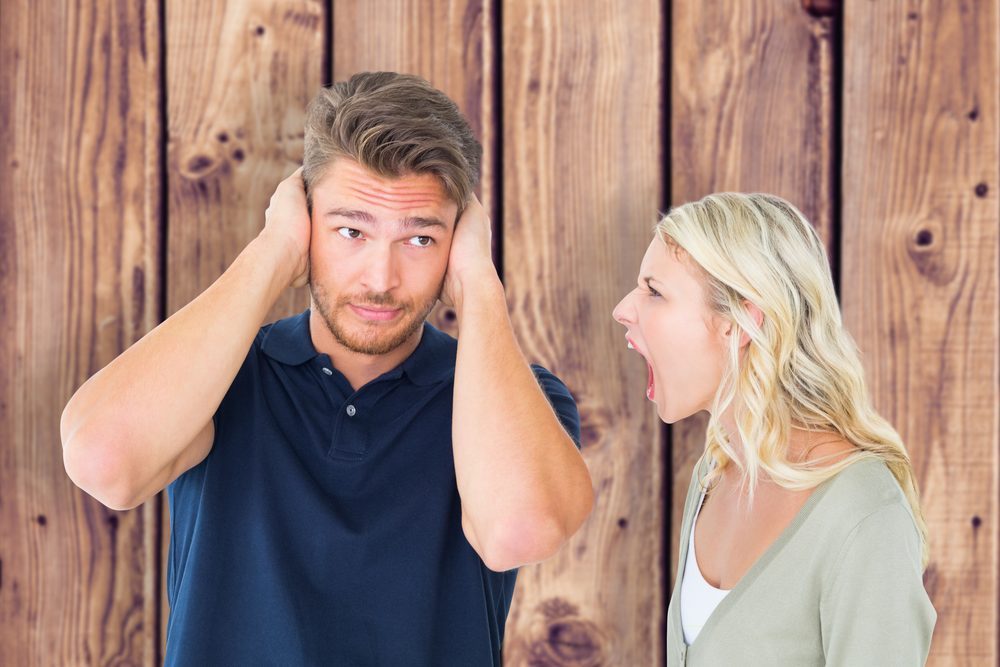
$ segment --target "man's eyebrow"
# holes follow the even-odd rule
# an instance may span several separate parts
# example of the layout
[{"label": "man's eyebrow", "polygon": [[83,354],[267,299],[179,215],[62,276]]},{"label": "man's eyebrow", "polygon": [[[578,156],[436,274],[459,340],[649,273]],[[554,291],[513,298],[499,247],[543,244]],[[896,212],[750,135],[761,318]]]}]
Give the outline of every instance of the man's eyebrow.
[{"label": "man's eyebrow", "polygon": [[443,230],[447,230],[447,227],[444,222],[437,218],[431,217],[410,216],[402,220],[402,225],[406,228],[418,228],[439,227]]},{"label": "man's eyebrow", "polygon": [[374,223],[375,221],[374,216],[367,212],[359,210],[354,210],[341,208],[337,208],[327,211],[324,215],[327,217],[334,216],[343,217],[368,223]]},{"label": "man's eyebrow", "polygon": [[[447,230],[445,223],[439,219],[434,217],[409,216],[401,220],[401,223],[404,228],[418,228],[439,227],[443,230]],[[325,216],[334,216],[343,217],[371,224],[375,224],[376,220],[370,213],[360,210],[338,208],[326,211]]]}]

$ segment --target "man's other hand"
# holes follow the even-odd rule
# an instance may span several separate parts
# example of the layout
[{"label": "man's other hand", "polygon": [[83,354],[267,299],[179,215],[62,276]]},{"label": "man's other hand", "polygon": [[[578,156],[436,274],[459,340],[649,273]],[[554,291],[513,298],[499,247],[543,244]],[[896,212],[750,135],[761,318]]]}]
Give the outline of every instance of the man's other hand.
[{"label": "man's other hand", "polygon": [[289,259],[293,277],[290,283],[290,287],[300,287],[306,285],[309,279],[309,249],[311,234],[311,220],[308,212],[301,166],[296,171],[279,183],[270,199],[269,205],[265,212],[265,227],[260,236],[268,243],[284,249]]},{"label": "man's other hand", "polygon": [[441,299],[446,305],[454,307],[460,311],[462,307],[463,294],[468,291],[468,287],[485,282],[499,282],[495,267],[492,260],[491,245],[492,232],[489,217],[477,197],[473,195],[464,210],[456,226],[451,245],[448,267],[442,292]]}]

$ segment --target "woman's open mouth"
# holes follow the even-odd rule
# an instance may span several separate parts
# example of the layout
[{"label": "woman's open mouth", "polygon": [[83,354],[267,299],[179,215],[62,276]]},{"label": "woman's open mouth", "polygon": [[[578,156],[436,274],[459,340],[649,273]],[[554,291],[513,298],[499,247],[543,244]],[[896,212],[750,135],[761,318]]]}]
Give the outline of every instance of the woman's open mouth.
[{"label": "woman's open mouth", "polygon": [[646,394],[649,400],[654,400],[655,394],[655,383],[652,365],[646,357],[646,356],[635,344],[633,340],[627,336],[626,337],[629,349],[633,349],[643,357],[647,364],[647,368],[648,374]]}]

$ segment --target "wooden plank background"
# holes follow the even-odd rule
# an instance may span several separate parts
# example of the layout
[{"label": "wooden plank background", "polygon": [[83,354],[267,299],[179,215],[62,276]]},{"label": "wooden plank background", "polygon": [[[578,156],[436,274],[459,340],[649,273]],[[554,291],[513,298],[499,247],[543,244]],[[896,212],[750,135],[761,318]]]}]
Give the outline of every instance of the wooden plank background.
[{"label": "wooden plank background", "polygon": [[76,489],[63,470],[59,428],[61,409],[78,386],[158,323],[162,273],[159,259],[163,218],[161,195],[160,33],[154,1],[100,3],[87,7],[71,2],[3,2],[0,36],[0,309],[4,329],[0,344],[0,633],[0,661],[5,665],[153,664],[157,657],[157,515],[155,502],[128,513],[111,512]]},{"label": "wooden plank background", "polygon": [[665,648],[661,546],[663,526],[661,429],[644,396],[646,369],[639,357],[625,348],[623,329],[609,317],[614,306],[632,286],[658,210],[662,205],[662,16],[659,4],[650,0],[592,3],[591,11],[581,12],[577,0],[507,0],[503,6],[503,191],[504,279],[511,316],[525,356],[550,368],[571,387],[581,415],[582,447],[596,490],[595,511],[583,528],[552,560],[520,571],[505,644],[505,662],[514,665],[652,665],[660,661]]},{"label": "wooden plank background", "polygon": [[943,664],[992,665],[998,664],[998,416],[998,276],[1000,157],[998,7],[996,2],[959,3],[939,0],[919,3],[856,3],[846,15],[844,42],[843,275],[841,283],[845,324],[854,333],[862,352],[876,407],[895,425],[908,446],[920,479],[933,557],[924,579],[939,616],[932,643],[932,661]]},{"label": "wooden plank background", "polygon": [[[456,100],[485,146],[481,196],[493,219],[496,256],[522,349],[565,379],[581,406],[585,454],[598,493],[595,512],[579,534],[550,562],[522,569],[507,626],[505,665],[663,665],[665,605],[673,584],[679,512],[707,420],[698,415],[666,429],[645,402],[642,362],[626,352],[610,310],[632,284],[658,210],[719,190],[772,191],[800,205],[828,245],[847,325],[861,348],[877,408],[901,431],[918,471],[932,542],[932,561],[925,580],[939,614],[929,665],[998,664],[998,508],[1000,344],[1000,102],[1000,0],[745,0],[636,0],[377,0],[174,2],[44,3],[8,0],[0,13],[0,314],[5,332],[0,349],[0,663],[23,665],[160,664],[167,610],[162,555],[169,537],[164,501],[125,513],[107,510],[74,487],[63,472],[58,424],[62,407],[81,382],[209,285],[263,225],[263,213],[275,184],[301,161],[304,106],[319,86],[369,68],[420,73]],[[305,288],[287,292],[268,318],[296,313],[309,303]],[[442,308],[432,314],[434,324],[455,334],[454,314]]]}]

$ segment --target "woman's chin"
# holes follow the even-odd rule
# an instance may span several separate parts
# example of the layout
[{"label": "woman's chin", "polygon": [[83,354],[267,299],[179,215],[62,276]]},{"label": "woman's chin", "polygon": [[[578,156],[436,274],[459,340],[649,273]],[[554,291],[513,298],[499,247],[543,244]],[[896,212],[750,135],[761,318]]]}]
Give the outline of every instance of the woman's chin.
[{"label": "woman's chin", "polygon": [[696,412],[679,412],[662,405],[661,402],[659,400],[654,401],[658,418],[666,424],[673,424],[686,418],[692,416]]}]

